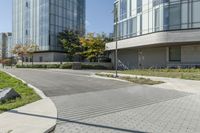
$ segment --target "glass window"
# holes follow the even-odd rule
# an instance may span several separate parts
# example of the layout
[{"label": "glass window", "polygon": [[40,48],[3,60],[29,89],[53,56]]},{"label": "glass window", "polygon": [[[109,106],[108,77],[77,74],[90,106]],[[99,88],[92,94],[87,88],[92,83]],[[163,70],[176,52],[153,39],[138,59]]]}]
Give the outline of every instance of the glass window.
[{"label": "glass window", "polygon": [[121,0],[120,3],[120,18],[121,20],[127,18],[127,0]]},{"label": "glass window", "polygon": [[25,31],[26,35],[28,35],[28,30]]},{"label": "glass window", "polygon": [[169,2],[169,0],[153,0],[153,5],[154,7],[159,5],[165,3]]},{"label": "glass window", "polygon": [[153,5],[154,7],[160,4],[160,0],[153,0]]},{"label": "glass window", "polygon": [[41,62],[43,62],[43,57],[41,55],[39,58],[40,63]]},{"label": "glass window", "polygon": [[155,9],[155,26],[154,24],[155,28],[155,31],[159,31],[160,29],[160,8],[156,8],[158,9]]},{"label": "glass window", "polygon": [[26,6],[28,9],[29,5],[28,2],[26,2]]},{"label": "glass window", "polygon": [[137,13],[141,13],[142,11],[142,0],[137,0]]},{"label": "glass window", "polygon": [[180,62],[181,60],[181,47],[170,47],[169,50],[169,61],[176,61]]},{"label": "glass window", "polygon": [[129,7],[130,8],[129,10],[130,12],[129,11],[131,17],[132,15],[132,0],[130,0]]},{"label": "glass window", "polygon": [[199,27],[200,27],[200,1],[196,1],[194,2],[193,3],[193,9],[192,7],[193,12],[192,10],[193,14],[192,18],[193,26],[194,28]]},{"label": "glass window", "polygon": [[28,62],[28,58],[27,56],[25,62]]},{"label": "glass window", "polygon": [[163,18],[164,16],[163,25],[163,30],[168,30],[169,28],[169,8],[170,7],[166,6],[164,8],[164,13]]},{"label": "glass window", "polygon": [[188,2],[184,1],[182,1],[181,8],[181,27],[182,29],[187,28],[188,28],[188,25],[189,21],[188,23],[189,16],[189,12],[188,8],[189,10]]},{"label": "glass window", "polygon": [[128,29],[127,25],[128,27],[127,22],[129,21],[124,21],[123,24],[123,28],[122,26],[123,30],[122,28],[123,32],[123,38],[127,38],[128,33]]},{"label": "glass window", "polygon": [[115,23],[118,22],[118,3],[115,3],[114,8],[114,21]]},{"label": "glass window", "polygon": [[129,20],[129,35],[132,36],[136,36],[137,34],[137,17],[135,17]]},{"label": "glass window", "polygon": [[170,29],[180,29],[181,23],[181,8],[180,3],[176,4],[171,4],[170,7],[169,14],[170,12],[169,16],[170,14],[169,24],[170,22]]},{"label": "glass window", "polygon": [[143,22],[142,15],[139,16],[140,20],[140,36],[142,33],[143,28],[142,24]]},{"label": "glass window", "polygon": [[123,25],[122,21],[119,25],[119,29],[118,29],[120,37],[121,38],[123,38]]}]

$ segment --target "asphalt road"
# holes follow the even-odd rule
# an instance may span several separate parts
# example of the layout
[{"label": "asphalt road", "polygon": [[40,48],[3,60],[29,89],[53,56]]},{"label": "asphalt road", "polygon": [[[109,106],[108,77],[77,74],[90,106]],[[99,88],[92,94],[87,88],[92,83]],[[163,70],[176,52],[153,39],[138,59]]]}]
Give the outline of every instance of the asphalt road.
[{"label": "asphalt road", "polygon": [[[46,95],[52,99],[56,106],[58,111],[58,125],[55,132],[66,132],[67,129],[64,130],[65,124],[69,123],[69,121],[80,121],[92,118],[94,118],[118,112],[132,109],[149,105],[157,104],[162,102],[171,100],[183,97],[190,95],[190,94],[173,90],[162,89],[156,88],[149,86],[145,86],[124,82],[93,77],[94,76],[90,76],[96,72],[94,71],[84,71],[62,70],[42,70],[20,69],[7,69],[7,71],[15,75],[38,88],[42,90]],[[118,128],[114,130],[120,130],[119,126]],[[128,129],[130,131],[136,131]],[[127,131],[123,129],[122,131]]]},{"label": "asphalt road", "polygon": [[76,71],[68,70],[64,71],[60,70],[41,70],[21,69],[7,69],[7,71],[15,75],[31,84],[40,89],[49,97],[53,97],[67,95],[71,95],[79,93],[84,93],[89,92],[106,90],[111,89],[115,89],[129,86],[132,84],[122,83],[124,82],[113,81],[93,78],[90,75],[95,72],[93,71]]}]

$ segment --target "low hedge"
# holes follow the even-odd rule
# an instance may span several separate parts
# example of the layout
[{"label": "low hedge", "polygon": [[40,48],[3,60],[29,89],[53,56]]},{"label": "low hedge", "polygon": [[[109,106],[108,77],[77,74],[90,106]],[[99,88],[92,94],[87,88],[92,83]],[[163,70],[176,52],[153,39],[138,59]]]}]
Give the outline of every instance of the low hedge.
[{"label": "low hedge", "polygon": [[58,68],[61,66],[57,64],[35,64],[33,65],[16,65],[16,68],[40,68],[44,69],[49,68]]},{"label": "low hedge", "polygon": [[[59,69],[57,68],[64,69],[72,69],[73,63],[66,63],[62,64],[36,64],[30,65],[32,64],[26,65],[16,65],[16,68],[35,68],[40,69],[38,68],[45,69]],[[106,67],[101,65],[97,65],[83,64],[82,62],[81,67],[83,69],[109,69]]]},{"label": "low hedge", "polygon": [[59,64],[50,64],[46,65],[46,68],[50,68],[48,69],[52,68],[56,68],[54,69],[59,68],[60,68],[61,65]]},{"label": "low hedge", "polygon": [[60,64],[60,69],[72,69],[72,63],[65,63],[61,65]]},{"label": "low hedge", "polygon": [[81,64],[81,68],[84,69],[109,69],[105,67],[106,66],[98,65],[91,65]]}]

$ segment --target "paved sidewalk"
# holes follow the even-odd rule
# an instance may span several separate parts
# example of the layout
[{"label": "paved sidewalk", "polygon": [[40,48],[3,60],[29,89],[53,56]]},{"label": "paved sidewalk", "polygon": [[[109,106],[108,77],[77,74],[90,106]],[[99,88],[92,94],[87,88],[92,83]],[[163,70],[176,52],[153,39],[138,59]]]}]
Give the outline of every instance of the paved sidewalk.
[{"label": "paved sidewalk", "polygon": [[[123,133],[127,132],[140,133],[145,133],[149,132],[156,133],[200,133],[200,87],[199,89],[200,83],[199,81],[194,81],[178,79],[166,78],[129,75],[128,76],[137,77],[149,78],[153,80],[157,80],[166,82],[164,84],[156,85],[152,86],[158,88],[156,92],[160,91],[159,87],[167,91],[165,92],[162,90],[160,95],[162,98],[158,98],[156,93],[153,97],[161,100],[165,96],[170,96],[174,95],[176,97],[170,99],[152,103],[149,101],[153,100],[148,98],[150,93],[147,91],[151,91],[155,93],[153,89],[152,90],[148,87],[145,91],[147,95],[141,97],[146,104],[142,104],[139,97],[133,97],[132,99],[128,97],[130,101],[136,101],[136,105],[140,105],[141,107],[136,106],[132,109],[124,108],[124,110],[119,111],[119,110],[114,113],[111,113],[82,120],[75,120],[66,122],[62,122],[57,126],[56,131],[58,133],[64,133],[68,132],[77,133],[94,133],[92,132],[101,133]],[[120,99],[120,95],[118,96],[113,92],[107,92],[107,96],[114,96],[119,97],[116,99]],[[123,94],[127,89],[123,89],[119,94],[124,95]],[[107,110],[111,105],[105,106],[104,110]],[[143,90],[141,87],[137,87],[138,90],[134,90],[134,91]],[[166,94],[171,91],[168,90],[172,90],[172,94]],[[127,92],[133,93],[133,89]],[[176,92],[176,91],[183,92],[182,94]],[[114,102],[119,103],[119,100]],[[120,76],[127,76],[125,74]],[[130,106],[132,102],[129,103]],[[101,94],[99,94],[101,98]],[[144,99],[148,99],[147,101]],[[80,114],[80,112],[76,114]],[[98,98],[98,96],[95,97]]]},{"label": "paved sidewalk", "polygon": [[[157,92],[161,88],[166,91],[173,90],[172,94],[176,95],[181,93],[176,93],[176,91],[186,93],[180,97],[174,97],[173,99],[165,100],[159,102],[155,102],[151,104],[142,105],[140,100],[136,97],[132,100],[142,107],[136,107],[132,109],[128,109],[116,112],[95,117],[82,120],[76,120],[67,122],[63,122],[56,127],[56,132],[61,133],[71,132],[74,133],[94,133],[92,132],[99,133],[123,133],[127,132],[140,133],[150,133],[148,132],[157,133],[199,133],[200,131],[200,81],[194,81],[178,79],[166,78],[129,75],[127,76],[139,77],[149,78],[153,80],[157,80],[166,82],[164,84],[156,85],[152,86],[158,88]],[[142,96],[140,97],[146,99],[152,93],[149,93],[148,90],[145,90],[147,96]],[[163,97],[167,95],[165,91],[159,96]],[[155,94],[154,98],[157,98],[157,94]],[[126,76],[128,75],[122,75],[120,76]],[[149,102],[143,100],[147,103]],[[149,90],[150,91],[154,90]]]},{"label": "paved sidewalk", "polygon": [[73,121],[66,123],[60,124],[56,131],[58,133],[116,133],[125,133],[129,132],[134,133],[200,133],[200,95],[191,95],[185,97],[158,103],[137,108],[105,115],[80,121]]},{"label": "paved sidewalk", "polygon": [[150,86],[146,85],[139,85],[128,82],[121,82],[118,80],[99,78],[96,76],[92,76],[95,72],[84,71],[62,70],[42,70],[16,69],[12,70],[8,69],[8,71],[22,78],[28,82],[41,89],[48,96],[53,100],[58,110],[58,119],[55,133],[124,133],[128,132],[135,133],[143,133],[147,132],[160,133],[200,133],[200,88],[199,90],[200,82],[198,81],[192,81],[177,79],[153,77],[146,77],[155,80],[160,80],[166,82],[163,84]]},{"label": "paved sidewalk", "polygon": [[[56,132],[61,133],[70,132],[77,133],[81,132],[82,133],[90,133],[94,132],[103,133],[126,133],[124,132],[143,133],[149,132],[158,133],[199,133],[200,131],[200,81],[194,81],[178,79],[144,76],[130,75],[120,74],[120,76],[140,77],[147,78],[154,80],[164,81],[166,83],[152,86],[158,88],[158,92],[160,87],[168,92],[170,90],[175,90],[185,93],[185,96],[179,97],[180,93],[176,93],[176,91],[174,91],[171,93],[177,96],[173,99],[165,100],[160,102],[156,102],[152,104],[148,104],[149,100],[145,101],[146,105],[141,105],[143,104],[137,102],[142,101],[135,97],[135,98],[137,104],[142,106],[140,107],[136,107],[133,109],[128,109],[126,110],[95,117],[86,119],[79,121],[75,120],[67,123],[63,122],[56,128]],[[146,90],[147,96],[142,96],[144,99],[148,97],[150,93]],[[166,92],[162,92],[161,97],[167,96]],[[129,90],[130,94],[132,92]],[[119,94],[123,94],[122,92]],[[150,91],[154,90],[149,90]]]},{"label": "paved sidewalk", "polygon": [[2,114],[0,114],[0,133],[44,133],[52,130],[56,124],[57,115],[57,111],[54,104],[52,102],[49,98],[45,98],[34,103],[29,104],[20,108],[9,111]]},{"label": "paved sidewalk", "polygon": [[[42,99],[33,103],[25,105],[25,106],[15,109],[0,114],[0,133],[47,133],[55,128],[57,119],[57,110],[55,106],[55,105],[50,98],[46,97],[42,91],[35,87],[30,84],[27,85],[35,90],[35,91]],[[27,83],[23,80],[7,72],[10,75],[20,80],[26,84]]]},{"label": "paved sidewalk", "polygon": [[[166,83],[155,85],[153,85],[154,87],[166,89],[175,90],[191,93],[197,94],[198,92],[200,95],[200,81],[194,80],[189,80],[174,78],[161,77],[147,76],[134,75],[124,74],[119,74],[119,76],[122,76],[137,77],[147,78],[158,81],[162,81]],[[102,72],[104,74],[110,74],[112,73],[108,73]],[[102,78],[101,76],[100,78]]]}]

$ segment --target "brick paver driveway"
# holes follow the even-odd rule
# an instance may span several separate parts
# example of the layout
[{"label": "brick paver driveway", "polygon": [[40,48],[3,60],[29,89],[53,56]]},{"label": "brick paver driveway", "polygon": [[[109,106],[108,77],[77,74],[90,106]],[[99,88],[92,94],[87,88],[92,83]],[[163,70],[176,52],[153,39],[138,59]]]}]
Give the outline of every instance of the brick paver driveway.
[{"label": "brick paver driveway", "polygon": [[179,91],[158,88],[151,86],[143,86],[119,81],[102,79],[93,77],[91,75],[94,71],[83,71],[61,70],[46,70],[8,69],[7,71],[23,79],[33,85],[39,88],[48,96],[53,100],[58,110],[58,123],[54,132],[59,133],[113,133],[136,132],[175,133],[200,133],[200,96],[196,94],[187,93]]}]

